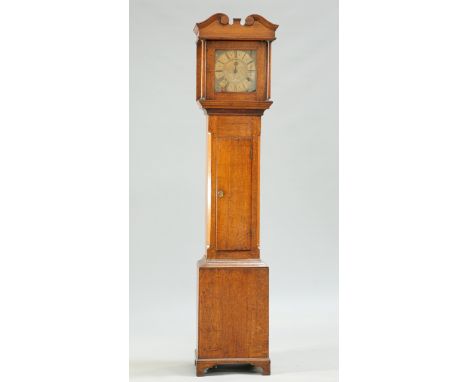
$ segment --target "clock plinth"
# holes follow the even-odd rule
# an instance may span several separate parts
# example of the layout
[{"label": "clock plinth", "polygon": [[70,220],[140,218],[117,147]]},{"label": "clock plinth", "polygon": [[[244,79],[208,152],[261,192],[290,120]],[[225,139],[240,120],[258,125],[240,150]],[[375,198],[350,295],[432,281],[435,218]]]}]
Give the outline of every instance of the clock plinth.
[{"label": "clock plinth", "polygon": [[219,365],[234,364],[249,364],[263,368],[263,374],[269,374],[268,341],[268,267],[258,260],[211,260],[201,259],[198,264],[198,343],[196,363],[197,367],[197,375],[202,375],[206,369]]},{"label": "clock plinth", "polygon": [[197,101],[208,116],[207,143],[207,206],[206,253],[198,263],[198,329],[196,359],[197,376],[203,375],[206,369],[220,365],[249,364],[262,368],[263,375],[270,374],[269,344],[269,267],[260,260],[259,240],[260,156],[261,115],[273,103],[270,99],[270,65],[271,43],[275,38],[276,25],[257,15],[248,16],[243,26],[237,18],[230,25],[227,15],[217,14],[194,27],[197,35]]}]

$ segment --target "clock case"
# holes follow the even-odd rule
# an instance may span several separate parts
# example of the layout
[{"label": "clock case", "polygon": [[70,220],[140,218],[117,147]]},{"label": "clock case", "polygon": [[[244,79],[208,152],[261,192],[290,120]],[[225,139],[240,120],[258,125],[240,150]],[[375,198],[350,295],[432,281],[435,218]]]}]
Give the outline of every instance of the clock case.
[{"label": "clock case", "polygon": [[[206,252],[197,264],[198,276],[197,301],[198,319],[196,361],[197,376],[202,376],[208,368],[228,364],[250,364],[262,368],[263,374],[270,374],[269,343],[269,268],[260,258],[259,240],[260,152],[261,118],[263,112],[271,106],[270,93],[271,46],[278,26],[258,15],[249,15],[242,26],[240,19],[234,19],[231,24],[227,15],[218,13],[195,26],[194,31],[197,36],[197,75],[196,100],[208,117],[207,139],[207,192],[206,215]],[[255,92],[215,92],[215,52],[217,50],[256,50],[256,65],[257,85]]]}]

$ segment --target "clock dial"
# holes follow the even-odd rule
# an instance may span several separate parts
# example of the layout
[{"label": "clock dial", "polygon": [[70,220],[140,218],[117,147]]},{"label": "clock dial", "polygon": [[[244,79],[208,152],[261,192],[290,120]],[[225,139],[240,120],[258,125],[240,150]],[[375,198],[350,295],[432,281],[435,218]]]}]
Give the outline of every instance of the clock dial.
[{"label": "clock dial", "polygon": [[256,50],[216,50],[215,59],[215,92],[252,92],[256,91]]}]

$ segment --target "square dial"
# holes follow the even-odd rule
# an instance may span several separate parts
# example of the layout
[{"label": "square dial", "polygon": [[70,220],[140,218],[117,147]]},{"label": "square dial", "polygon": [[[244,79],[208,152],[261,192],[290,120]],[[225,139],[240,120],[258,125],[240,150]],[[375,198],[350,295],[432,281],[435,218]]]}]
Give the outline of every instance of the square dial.
[{"label": "square dial", "polygon": [[215,92],[256,92],[256,71],[257,67],[256,62],[256,50],[215,50]]}]

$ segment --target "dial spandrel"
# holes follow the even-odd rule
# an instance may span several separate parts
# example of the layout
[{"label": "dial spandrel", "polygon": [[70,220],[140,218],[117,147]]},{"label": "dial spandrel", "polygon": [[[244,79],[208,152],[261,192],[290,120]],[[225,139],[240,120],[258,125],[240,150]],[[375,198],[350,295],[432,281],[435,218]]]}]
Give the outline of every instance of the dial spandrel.
[{"label": "dial spandrel", "polygon": [[252,92],[256,91],[256,50],[215,50],[215,92]]}]

